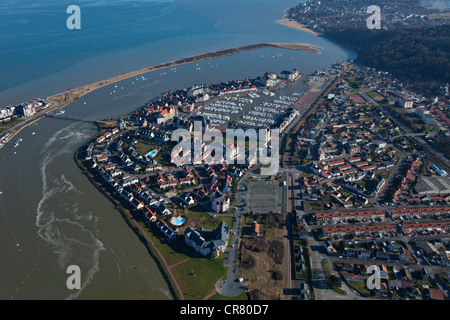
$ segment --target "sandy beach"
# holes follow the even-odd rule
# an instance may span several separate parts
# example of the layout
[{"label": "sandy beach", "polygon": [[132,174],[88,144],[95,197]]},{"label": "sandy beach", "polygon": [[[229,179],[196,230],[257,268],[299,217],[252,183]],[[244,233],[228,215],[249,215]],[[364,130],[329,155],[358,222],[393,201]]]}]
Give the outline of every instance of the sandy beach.
[{"label": "sandy beach", "polygon": [[262,43],[258,44],[255,44],[209,52],[160,64],[123,74],[99,81],[61,93],[46,98],[53,103],[52,111],[66,106],[88,93],[105,86],[133,77],[146,73],[170,67],[199,62],[201,61],[233,55],[241,52],[271,47],[283,49],[303,51],[315,54],[320,54],[321,52],[315,45],[302,43]]},{"label": "sandy beach", "polygon": [[[225,49],[201,54],[151,66],[115,76],[60,93],[46,98],[51,102],[52,107],[44,113],[50,113],[62,108],[72,103],[83,96],[98,89],[115,83],[124,80],[143,74],[154,71],[170,67],[199,62],[206,60],[229,56],[242,52],[272,47],[276,48],[302,51],[317,54],[322,54],[317,45],[302,43],[260,43],[255,44]],[[10,134],[5,143],[9,142],[12,138],[24,128],[42,118],[45,115],[39,114],[24,123],[22,123],[8,130]],[[1,149],[5,144],[0,147]]]},{"label": "sandy beach", "polygon": [[283,18],[283,19],[276,21],[278,23],[288,27],[303,31],[310,33],[314,35],[318,36],[321,34],[317,32],[294,20],[287,18]]}]

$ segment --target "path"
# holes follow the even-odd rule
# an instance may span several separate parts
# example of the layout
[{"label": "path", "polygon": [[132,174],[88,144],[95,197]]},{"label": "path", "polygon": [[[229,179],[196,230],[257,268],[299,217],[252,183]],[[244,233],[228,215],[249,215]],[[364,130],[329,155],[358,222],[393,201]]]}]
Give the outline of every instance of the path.
[{"label": "path", "polygon": [[173,275],[172,270],[173,267],[182,263],[190,259],[191,258],[182,261],[174,265],[170,266],[168,264],[166,260],[151,238],[147,235],[146,231],[134,220],[130,213],[127,212],[127,213],[131,220],[134,225],[141,231],[144,236],[150,243],[157,253],[167,270],[169,275],[173,282],[177,290],[181,300],[185,300],[185,298],[182,291],[180,286],[175,276]]}]

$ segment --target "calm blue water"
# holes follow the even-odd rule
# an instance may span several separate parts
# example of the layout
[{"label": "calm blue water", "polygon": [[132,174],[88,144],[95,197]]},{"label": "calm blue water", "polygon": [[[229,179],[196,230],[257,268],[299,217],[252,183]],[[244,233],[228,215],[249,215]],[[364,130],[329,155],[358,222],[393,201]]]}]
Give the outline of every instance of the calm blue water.
[{"label": "calm blue water", "polygon": [[[306,33],[284,27],[274,22],[283,17],[284,10],[297,4],[299,0],[279,0],[275,1],[261,0],[176,0],[172,1],[146,0],[63,0],[57,1],[7,0],[0,2],[0,106],[18,103],[30,98],[46,96],[108,77],[154,64],[208,51],[252,43],[267,42],[308,42],[327,47],[328,53],[343,54],[341,49],[325,40]],[[71,15],[66,13],[67,6],[77,4],[81,10],[81,30],[68,30],[65,21]]]}]

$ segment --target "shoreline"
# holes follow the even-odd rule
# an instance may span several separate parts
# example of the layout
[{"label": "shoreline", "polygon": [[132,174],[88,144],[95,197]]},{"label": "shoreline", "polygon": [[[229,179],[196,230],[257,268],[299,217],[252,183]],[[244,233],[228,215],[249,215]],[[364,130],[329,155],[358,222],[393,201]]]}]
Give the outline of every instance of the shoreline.
[{"label": "shoreline", "polygon": [[140,75],[166,68],[176,66],[187,64],[234,55],[238,53],[248,51],[272,47],[276,48],[301,51],[316,54],[321,54],[322,52],[315,45],[303,43],[258,43],[260,44],[255,44],[236,47],[214,51],[204,53],[159,64],[122,74],[102,80],[73,89],[47,97],[46,99],[56,104],[55,108],[51,110],[55,111],[77,100],[83,96],[100,88]]},{"label": "shoreline", "polygon": [[[104,186],[96,181],[96,175],[87,167],[83,163],[82,159],[80,158],[81,150],[86,147],[89,143],[95,140],[96,134],[87,142],[78,148],[73,157],[74,161],[81,171],[94,187],[98,191],[108,200],[113,204],[115,208],[120,214],[127,225],[131,229],[146,248],[149,254],[153,259],[167,284],[172,297],[175,300],[186,300],[176,278],[171,271],[171,266],[168,265],[165,259],[153,241],[146,233],[139,224],[128,209],[124,207],[120,200],[115,199],[112,195],[108,194]],[[98,127],[99,132],[102,130]]]},{"label": "shoreline", "polygon": [[[295,50],[317,54],[323,53],[315,45],[300,43],[261,43],[214,51],[151,66],[112,77],[89,84],[45,98],[54,105],[44,112],[54,112],[72,103],[87,94],[103,87],[146,73],[151,72],[170,67],[193,63],[211,59],[234,55],[242,52],[266,48],[277,48],[291,50]],[[133,217],[129,210],[123,207],[120,202],[110,197],[94,180],[95,175],[79,161],[80,148],[74,153],[74,160],[77,165],[94,186],[101,193],[114,204],[126,222],[144,244],[152,257],[155,261],[160,271],[167,283],[172,296],[176,300],[184,300],[186,299],[176,277],[172,272],[172,266],[167,263],[165,258],[156,245]],[[12,132],[3,146],[15,136],[23,129],[45,117],[42,113],[32,118],[29,122],[17,126]]]},{"label": "shoreline", "polygon": [[276,21],[276,23],[283,25],[290,28],[307,32],[316,36],[321,36],[321,34],[320,33],[315,31],[312,29],[307,27],[307,26],[300,23],[295,20],[291,19],[287,17],[287,14],[285,14],[284,18]]},{"label": "shoreline", "polygon": [[[242,52],[272,47],[281,49],[294,50],[318,54],[322,53],[316,45],[304,43],[260,43],[213,51],[154,65],[122,74],[98,81],[73,89],[62,92],[45,98],[51,102],[54,106],[49,108],[48,112],[54,112],[69,105],[85,95],[103,87],[140,75],[166,68],[187,64],[234,55]],[[0,149],[24,128],[28,126],[30,123],[34,123],[46,116],[41,114],[31,121],[24,124],[19,124],[16,128],[12,127],[10,136],[6,139]]]}]

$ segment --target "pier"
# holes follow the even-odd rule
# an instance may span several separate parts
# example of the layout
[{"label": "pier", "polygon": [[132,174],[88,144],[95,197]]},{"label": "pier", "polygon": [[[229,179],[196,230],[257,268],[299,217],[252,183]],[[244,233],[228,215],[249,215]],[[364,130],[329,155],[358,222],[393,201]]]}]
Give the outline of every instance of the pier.
[{"label": "pier", "polygon": [[106,124],[115,124],[115,122],[107,121],[96,120],[92,120],[80,117],[73,116],[67,115],[46,114],[43,114],[45,117],[63,120],[73,121],[80,122],[90,123],[95,124],[99,123]]}]

